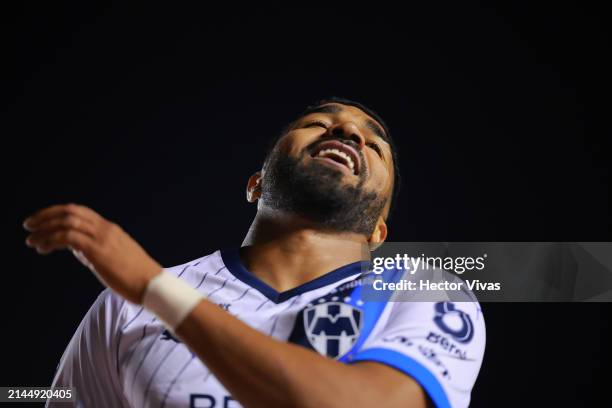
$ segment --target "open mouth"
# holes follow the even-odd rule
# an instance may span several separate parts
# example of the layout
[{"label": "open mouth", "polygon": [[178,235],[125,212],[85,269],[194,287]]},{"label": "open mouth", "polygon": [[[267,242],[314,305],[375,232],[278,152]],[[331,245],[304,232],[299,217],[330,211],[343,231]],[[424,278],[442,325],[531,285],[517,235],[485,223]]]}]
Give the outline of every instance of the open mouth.
[{"label": "open mouth", "polygon": [[360,168],[360,161],[357,152],[351,147],[341,142],[333,140],[335,141],[321,142],[312,153],[311,157],[316,158],[325,159],[331,162],[345,167],[349,170],[351,174],[358,175]]}]

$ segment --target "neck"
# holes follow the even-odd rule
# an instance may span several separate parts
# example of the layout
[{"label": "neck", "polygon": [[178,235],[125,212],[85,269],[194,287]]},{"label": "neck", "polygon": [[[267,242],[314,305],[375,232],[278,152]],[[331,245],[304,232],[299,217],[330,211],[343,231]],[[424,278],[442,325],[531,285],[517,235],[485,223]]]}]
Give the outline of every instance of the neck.
[{"label": "neck", "polygon": [[330,231],[294,215],[282,214],[275,210],[273,214],[260,208],[243,242],[240,252],[241,261],[254,275],[279,292],[285,291],[317,278],[344,265],[369,258],[368,243],[366,237],[361,234]]}]

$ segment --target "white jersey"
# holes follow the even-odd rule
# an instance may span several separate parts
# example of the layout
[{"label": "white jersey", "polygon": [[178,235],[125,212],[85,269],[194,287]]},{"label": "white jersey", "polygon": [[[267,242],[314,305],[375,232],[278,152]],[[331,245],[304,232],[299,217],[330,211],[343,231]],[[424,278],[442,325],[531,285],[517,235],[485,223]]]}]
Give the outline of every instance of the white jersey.
[{"label": "white jersey", "polygon": [[[419,383],[437,407],[466,407],[483,358],[485,343],[485,324],[478,302],[364,302],[360,297],[362,275],[360,262],[349,264],[291,290],[279,293],[249,272],[241,263],[237,249],[217,251],[203,258],[166,270],[188,283],[228,312],[255,329],[277,339],[299,344],[328,357],[349,364],[361,361],[375,361],[392,367],[410,376]],[[86,315],[69,344],[58,366],[53,386],[75,386],[78,407],[190,407],[237,407],[241,406],[199,359],[153,315],[139,306],[126,301],[107,289],[98,298]]]}]

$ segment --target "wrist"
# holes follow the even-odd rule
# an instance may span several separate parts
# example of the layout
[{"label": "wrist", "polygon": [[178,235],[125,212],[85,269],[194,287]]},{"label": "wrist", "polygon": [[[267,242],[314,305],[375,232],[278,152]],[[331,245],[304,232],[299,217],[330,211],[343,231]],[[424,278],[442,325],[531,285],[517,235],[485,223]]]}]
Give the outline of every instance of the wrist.
[{"label": "wrist", "polygon": [[144,303],[144,298],[150,283],[153,279],[165,271],[159,264],[155,263],[149,267],[145,268],[144,272],[141,274],[141,278],[138,284],[137,288],[135,288],[138,294],[138,300],[136,303],[143,305]]},{"label": "wrist", "polygon": [[155,314],[172,332],[182,322],[191,311],[205,296],[174,275],[162,269],[150,279],[145,289],[142,303],[145,308]]}]

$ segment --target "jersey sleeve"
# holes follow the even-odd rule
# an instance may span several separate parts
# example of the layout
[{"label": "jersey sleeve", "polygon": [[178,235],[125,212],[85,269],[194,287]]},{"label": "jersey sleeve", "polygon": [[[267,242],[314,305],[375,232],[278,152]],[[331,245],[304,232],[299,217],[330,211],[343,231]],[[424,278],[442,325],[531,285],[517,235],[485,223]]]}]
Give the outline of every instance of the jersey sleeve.
[{"label": "jersey sleeve", "polygon": [[[59,363],[53,382],[53,387],[59,386],[74,387],[76,396],[74,406],[79,407],[119,407],[126,406],[117,377],[117,371],[116,352],[118,327],[121,323],[120,313],[124,300],[119,297],[107,288],[99,296],[84,317],[68,345]],[[46,407],[66,407],[65,403],[48,402]]]},{"label": "jersey sleeve", "polygon": [[380,329],[374,331],[359,350],[351,356],[350,362],[373,361],[388,365],[409,375],[419,383],[436,407],[465,407],[469,405],[471,391],[481,366],[485,345],[485,328],[483,315],[477,302],[397,302],[389,304],[390,310],[389,317]]}]

